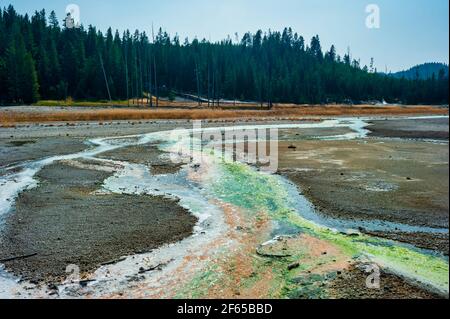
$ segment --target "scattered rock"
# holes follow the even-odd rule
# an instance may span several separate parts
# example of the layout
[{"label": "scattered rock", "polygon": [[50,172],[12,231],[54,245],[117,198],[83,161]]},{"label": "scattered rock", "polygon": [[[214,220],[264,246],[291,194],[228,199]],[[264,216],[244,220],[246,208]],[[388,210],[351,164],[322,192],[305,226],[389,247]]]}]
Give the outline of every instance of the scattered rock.
[{"label": "scattered rock", "polygon": [[12,141],[8,143],[10,146],[15,147],[19,147],[29,144],[34,144],[37,142],[35,141],[31,141],[25,140],[27,141]]},{"label": "scattered rock", "polygon": [[300,267],[300,263],[298,262],[294,262],[296,263],[291,263],[293,264],[288,265],[288,270],[290,271],[294,269],[296,269]]},{"label": "scattered rock", "polygon": [[84,288],[85,286],[86,288],[88,284],[92,282],[94,282],[97,280],[81,280],[79,283],[80,286]]},{"label": "scattered rock", "polygon": [[144,279],[145,279],[145,277],[141,275],[134,275],[132,276],[127,276],[127,281],[130,282],[138,282]]},{"label": "scattered rock", "polygon": [[291,257],[292,255],[288,253],[284,253],[270,252],[262,251],[261,247],[260,249],[259,247],[256,251],[257,254],[262,257],[275,258],[282,258]]},{"label": "scattered rock", "polygon": [[58,290],[58,287],[54,284],[49,284],[48,287],[48,289],[53,291]]},{"label": "scattered rock", "polygon": [[112,265],[112,264],[116,264],[122,261],[126,260],[126,257],[121,258],[117,259],[116,259],[102,263],[101,266]]},{"label": "scattered rock", "polygon": [[139,270],[139,274],[142,274],[156,270],[159,270],[161,266],[164,266],[161,264],[159,264],[153,267],[151,267],[147,269],[143,268],[145,267],[140,267]]},{"label": "scattered rock", "polygon": [[348,230],[344,232],[340,232],[340,234],[345,236],[352,237],[359,237],[361,235],[361,231],[354,230],[350,229],[351,230]]}]

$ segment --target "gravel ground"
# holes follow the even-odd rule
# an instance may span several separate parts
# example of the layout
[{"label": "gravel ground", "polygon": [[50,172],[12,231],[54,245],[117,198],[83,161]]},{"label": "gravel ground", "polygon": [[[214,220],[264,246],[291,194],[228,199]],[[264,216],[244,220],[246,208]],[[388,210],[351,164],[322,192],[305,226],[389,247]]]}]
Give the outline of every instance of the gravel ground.
[{"label": "gravel ground", "polygon": [[380,277],[380,284],[379,288],[368,289],[366,283],[367,278],[370,274],[361,269],[355,267],[338,275],[330,284],[329,292],[332,298],[343,299],[386,299],[390,300],[397,299],[441,299],[442,297],[411,285],[402,278],[401,277],[381,272]]},{"label": "gravel ground", "polygon": [[[363,141],[324,141],[318,142],[297,140],[291,136],[291,140],[280,143],[279,173],[285,176],[298,186],[320,213],[338,218],[351,219],[386,220],[410,225],[443,228],[449,228],[448,161],[448,143],[431,143],[420,140],[381,138],[368,139]],[[397,232],[374,232],[374,235],[413,244],[418,247],[439,251],[448,256],[449,251],[449,234],[405,233]],[[386,127],[392,123],[392,128],[398,132],[407,128],[412,131],[410,135],[418,136],[422,139],[430,137],[430,128],[434,128],[435,132],[448,133],[448,119],[432,120],[394,120],[376,122]]]},{"label": "gravel ground", "polygon": [[[190,235],[197,220],[174,201],[166,198],[148,196],[98,195],[94,193],[111,173],[76,168],[60,162],[43,169],[37,176],[40,181],[39,187],[21,194],[14,211],[5,218],[5,226],[0,232],[0,260],[29,255],[33,256],[3,262],[10,271],[32,281],[55,282],[64,278],[67,265],[78,264],[84,273],[94,270],[103,263],[128,255],[151,250],[164,244],[178,241]],[[299,185],[307,197],[322,213],[341,218],[381,219],[423,226],[448,227],[448,146],[418,141],[393,140],[389,137],[448,139],[448,119],[432,120],[398,120],[389,121],[377,120],[370,128],[376,138],[363,141],[304,141],[306,137],[317,135],[314,130],[301,133],[290,131],[282,132],[280,147],[280,173]],[[12,128],[0,127],[0,175],[4,166],[54,155],[71,154],[90,147],[85,140],[98,137],[130,135],[181,128],[192,128],[192,121],[126,121],[102,123],[62,123],[19,125]],[[387,276],[388,282],[381,291],[367,292],[366,287],[358,288],[367,275],[356,269],[337,277],[333,284],[340,297],[359,298],[433,298],[433,295],[415,289],[400,278]],[[166,163],[159,157],[160,153],[153,145],[119,149],[99,156],[149,165],[153,174],[175,173],[180,167]],[[440,251],[448,255],[448,235],[405,234],[397,233],[377,233],[373,235],[411,243],[419,247]],[[203,127],[243,124],[259,124],[263,122],[218,122],[203,123]],[[393,185],[393,190],[377,192],[373,188],[388,188]],[[334,133],[346,133],[346,130],[336,129]]]},{"label": "gravel ground", "polygon": [[443,119],[423,119],[401,120],[377,121],[372,121],[372,125],[370,126],[371,136],[382,137],[412,138],[421,139],[426,139],[449,140],[449,118]]},{"label": "gravel ground", "polygon": [[109,173],[76,168],[59,163],[44,168],[37,176],[41,184],[35,189],[22,193],[18,198],[15,210],[6,217],[4,226],[0,232],[0,260],[35,254],[30,257],[4,262],[7,270],[33,282],[57,282],[66,276],[66,267],[71,264],[78,265],[83,273],[95,270],[103,263],[126,256],[149,251],[166,243],[176,242],[190,235],[197,221],[188,211],[180,207],[176,201],[162,197],[115,195],[97,195],[93,192],[99,189],[104,179],[109,177]]}]

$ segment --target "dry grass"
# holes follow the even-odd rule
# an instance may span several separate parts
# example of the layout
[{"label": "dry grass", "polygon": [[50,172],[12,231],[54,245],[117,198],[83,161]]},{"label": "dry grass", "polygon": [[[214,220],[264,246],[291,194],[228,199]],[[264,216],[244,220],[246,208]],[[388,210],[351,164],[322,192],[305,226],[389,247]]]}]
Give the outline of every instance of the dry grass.
[{"label": "dry grass", "polygon": [[284,105],[282,106],[275,106],[272,110],[240,109],[242,110],[231,109],[179,109],[175,108],[171,109],[164,108],[160,109],[138,109],[134,108],[108,109],[100,108],[97,110],[90,109],[82,110],[78,109],[72,110],[69,108],[65,110],[55,111],[44,111],[34,110],[31,112],[9,111],[0,111],[0,124],[4,126],[9,126],[20,123],[59,122],[86,121],[142,120],[177,119],[242,119],[246,120],[255,119],[297,119],[312,116],[357,116],[380,115],[418,115],[425,114],[448,115],[448,109],[429,106],[411,106],[407,107],[393,106],[351,106],[353,107],[339,105],[327,106],[295,106]]}]

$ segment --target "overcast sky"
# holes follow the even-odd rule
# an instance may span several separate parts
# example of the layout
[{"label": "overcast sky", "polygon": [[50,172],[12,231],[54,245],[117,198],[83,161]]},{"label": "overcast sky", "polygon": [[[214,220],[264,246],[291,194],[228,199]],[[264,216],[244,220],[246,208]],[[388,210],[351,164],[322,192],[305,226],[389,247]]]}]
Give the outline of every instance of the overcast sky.
[{"label": "overcast sky", "polygon": [[[37,1],[23,0],[0,0],[1,7],[11,4],[21,13],[32,13],[36,10],[44,8],[49,12],[54,9],[61,21],[64,17],[67,5],[73,3],[79,5],[81,21],[85,26],[91,24],[104,31],[110,26],[121,31],[127,29],[151,32],[152,21],[156,27],[161,27],[172,35],[178,33],[181,39],[194,37],[220,40],[238,33],[241,38],[246,31],[267,30],[282,30],[285,26],[289,26],[309,40],[315,33],[320,36],[325,51],[334,43],[342,56],[350,46],[353,58],[361,58],[362,64],[369,64],[371,56],[380,71],[388,70],[399,71],[424,62],[443,62],[449,64],[449,0],[260,0],[93,0],[41,0]],[[366,27],[366,6],[375,3],[380,9],[380,29]]]}]

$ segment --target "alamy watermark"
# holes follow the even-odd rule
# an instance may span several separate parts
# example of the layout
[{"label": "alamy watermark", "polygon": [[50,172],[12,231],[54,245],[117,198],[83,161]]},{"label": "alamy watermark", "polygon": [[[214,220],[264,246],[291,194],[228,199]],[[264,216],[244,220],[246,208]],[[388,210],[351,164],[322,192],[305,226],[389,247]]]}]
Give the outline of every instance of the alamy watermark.
[{"label": "alamy watermark", "polygon": [[78,28],[80,28],[81,24],[81,11],[79,6],[75,4],[69,4],[66,8],[65,13],[66,11],[66,17],[64,20],[64,26],[69,29]]},{"label": "alamy watermark", "polygon": [[278,128],[242,127],[216,128],[208,128],[202,129],[202,121],[194,121],[193,126],[193,130],[181,129],[172,131],[171,136],[171,140],[176,142],[175,151],[171,152],[171,161],[174,163],[189,163],[199,165],[215,162],[239,162],[257,166],[262,171],[270,173],[276,173],[278,169]]},{"label": "alamy watermark", "polygon": [[376,4],[370,4],[366,6],[366,10],[365,10],[368,15],[365,22],[367,28],[370,29],[380,29],[381,27],[381,12],[380,7]]},{"label": "alamy watermark", "polygon": [[381,281],[381,271],[379,266],[375,264],[365,264],[363,268],[364,271],[369,274],[367,278],[366,279],[366,287],[369,289],[380,289],[381,287],[380,283]]},{"label": "alamy watermark", "polygon": [[65,282],[64,281],[65,284],[78,283],[81,281],[81,275],[80,268],[78,265],[74,264],[68,264],[65,271],[67,275]]}]

